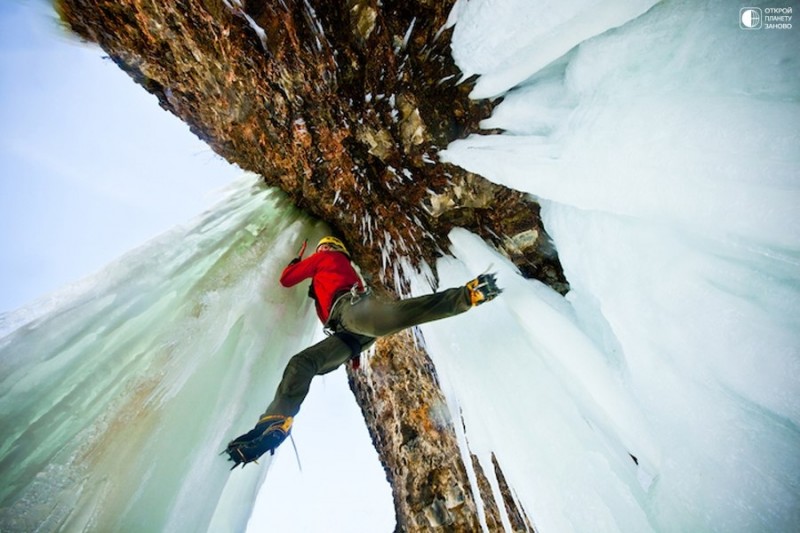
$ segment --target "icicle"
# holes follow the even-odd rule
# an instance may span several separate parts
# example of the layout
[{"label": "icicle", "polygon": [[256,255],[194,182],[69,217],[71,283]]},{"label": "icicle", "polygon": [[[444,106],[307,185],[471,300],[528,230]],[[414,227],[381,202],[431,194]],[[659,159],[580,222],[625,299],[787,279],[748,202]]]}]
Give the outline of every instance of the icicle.
[{"label": "icicle", "polygon": [[414,27],[416,22],[416,17],[414,17],[411,22],[403,38],[402,45],[402,49],[406,48],[412,33]]},{"label": "icicle", "polygon": [[254,30],[264,51],[267,51],[266,33],[264,29],[255,22],[255,20],[246,13],[240,0],[223,0],[223,2],[229,10],[236,15],[245,19],[250,27]]},{"label": "icicle", "polygon": [[[265,188],[255,176],[237,183],[229,195],[213,210],[131,252],[84,282],[80,290],[52,295],[52,310],[6,336],[0,343],[0,359],[3,365],[0,399],[4,422],[19,421],[4,427],[0,457],[4,464],[0,524],[24,524],[20,530],[52,529],[116,531],[133,530],[144,520],[155,530],[207,531],[212,514],[224,515],[228,527],[243,532],[253,503],[233,494],[255,494],[259,476],[230,476],[218,451],[264,409],[263,396],[251,392],[274,389],[291,354],[307,347],[318,325],[302,290],[273,289],[265,299],[264,287],[273,287],[283,268],[283,259],[296,252],[299,235],[314,233],[315,224],[293,208],[284,194]],[[24,450],[25,461],[9,461],[16,450]],[[187,412],[203,412],[201,425]],[[297,313],[283,313],[286,308],[302,310]]]}]

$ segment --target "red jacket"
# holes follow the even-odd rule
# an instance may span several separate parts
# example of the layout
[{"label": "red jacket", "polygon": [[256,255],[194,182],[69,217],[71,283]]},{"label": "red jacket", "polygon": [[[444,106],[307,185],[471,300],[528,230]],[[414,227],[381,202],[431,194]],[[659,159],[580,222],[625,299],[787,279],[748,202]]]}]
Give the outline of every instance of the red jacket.
[{"label": "red jacket", "polygon": [[285,287],[291,287],[306,279],[311,278],[315,295],[316,311],[323,324],[327,322],[335,297],[343,291],[349,291],[355,283],[361,291],[364,288],[359,277],[353,268],[347,255],[337,251],[321,251],[313,254],[300,262],[290,263],[281,274],[280,283]]}]

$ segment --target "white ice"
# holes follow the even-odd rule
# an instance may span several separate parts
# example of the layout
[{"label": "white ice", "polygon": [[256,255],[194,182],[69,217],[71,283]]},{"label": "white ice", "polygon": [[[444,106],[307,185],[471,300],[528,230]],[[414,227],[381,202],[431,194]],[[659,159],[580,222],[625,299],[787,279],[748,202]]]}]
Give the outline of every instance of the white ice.
[{"label": "white ice", "polygon": [[[477,135],[452,144],[441,158],[541,199],[545,226],[553,238],[572,289],[564,300],[535,282],[523,282],[508,264],[462,230],[452,234],[453,251],[460,261],[440,261],[443,286],[456,283],[494,263],[507,290],[499,300],[451,322],[423,327],[436,363],[466,421],[469,444],[485,459],[493,450],[539,531],[791,531],[800,521],[800,267],[800,193],[798,33],[794,30],[750,32],[738,28],[739,7],[722,2],[663,2],[619,27],[621,18],[589,32],[575,20],[606,20],[610,12],[638,15],[639,2],[552,3],[470,1],[456,16],[453,54],[467,74],[481,74],[474,96],[505,96],[484,127],[505,129],[502,135]],[[505,34],[498,23],[536,27],[528,39]],[[552,54],[537,44],[541,37],[569,45]]]},{"label": "white ice", "polygon": [[275,290],[277,277],[304,237],[322,233],[325,229],[293,209],[283,194],[260,186],[253,176],[235,184],[216,209],[132,252],[74,288],[50,297],[44,313],[19,310],[20,317],[3,316],[6,325],[37,317],[0,340],[0,409],[3,431],[0,442],[0,466],[4,475],[0,495],[0,528],[4,531],[110,531],[157,530],[161,531],[244,530],[258,488],[268,468],[253,467],[230,474],[223,458],[218,455],[230,439],[250,429],[269,401],[289,357],[309,343],[316,331],[316,318],[303,290]]}]

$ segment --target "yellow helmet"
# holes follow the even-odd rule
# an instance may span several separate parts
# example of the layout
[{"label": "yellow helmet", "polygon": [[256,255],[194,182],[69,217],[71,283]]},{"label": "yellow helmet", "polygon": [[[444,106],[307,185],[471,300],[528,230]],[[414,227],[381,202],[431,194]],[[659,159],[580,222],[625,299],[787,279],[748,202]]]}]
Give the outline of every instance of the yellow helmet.
[{"label": "yellow helmet", "polygon": [[349,253],[343,242],[339,239],[335,237],[331,236],[325,236],[319,241],[317,245],[316,250],[318,250],[320,246],[327,244],[335,249],[344,253],[349,256]]}]

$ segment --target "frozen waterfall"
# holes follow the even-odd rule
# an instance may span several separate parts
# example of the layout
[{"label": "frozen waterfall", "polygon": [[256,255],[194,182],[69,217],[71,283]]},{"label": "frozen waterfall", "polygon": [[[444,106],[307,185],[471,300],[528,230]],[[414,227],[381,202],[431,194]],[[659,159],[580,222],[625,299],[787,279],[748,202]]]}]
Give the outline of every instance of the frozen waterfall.
[{"label": "frozen waterfall", "polygon": [[0,346],[0,411],[3,429],[0,460],[4,483],[0,489],[0,530],[5,531],[204,531],[243,531],[256,494],[268,468],[248,468],[230,476],[225,460],[218,455],[230,438],[250,428],[271,397],[289,357],[309,344],[318,326],[303,289],[275,291],[274,286],[287,257],[292,256],[300,236],[320,236],[325,229],[293,208],[283,194],[259,185],[255,176],[238,182],[219,205],[184,228],[178,228],[123,257],[104,270],[37,305],[0,317],[4,330],[24,323],[2,339]]},{"label": "frozen waterfall", "polygon": [[800,147],[800,72],[797,30],[739,28],[739,7],[725,2],[663,2],[640,14],[656,2],[497,2],[461,1],[454,11],[454,55],[465,73],[482,75],[472,96],[505,98],[484,126],[505,130],[501,135],[477,135],[450,145],[443,158],[500,183],[531,193],[541,200],[546,227],[554,239],[572,289],[565,301],[535,282],[522,282],[507,263],[463,232],[453,233],[454,253],[461,261],[443,260],[439,266],[444,286],[494,262],[510,290],[496,303],[447,324],[424,327],[434,359],[465,419],[470,447],[481,450],[485,468],[493,451],[539,531],[742,531],[793,531],[800,522]]}]

